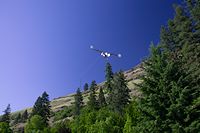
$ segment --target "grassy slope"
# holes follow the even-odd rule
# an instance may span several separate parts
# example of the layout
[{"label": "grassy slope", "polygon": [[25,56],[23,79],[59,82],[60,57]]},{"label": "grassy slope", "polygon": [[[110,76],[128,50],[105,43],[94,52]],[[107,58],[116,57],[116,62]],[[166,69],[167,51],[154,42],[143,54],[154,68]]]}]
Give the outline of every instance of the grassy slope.
[{"label": "grassy slope", "polygon": [[[131,91],[130,94],[132,97],[135,96],[139,96],[140,94],[138,90],[136,88],[135,83],[140,83],[141,81],[140,77],[144,74],[143,69],[141,64],[140,64],[135,67],[131,69],[124,72],[125,75],[128,82],[128,86]],[[56,112],[61,110],[66,107],[68,107],[72,105],[74,101],[74,94],[70,94],[70,95],[60,97],[55,99],[51,101],[51,108],[53,112]],[[87,103],[89,94],[89,91],[85,91],[87,92],[83,92],[84,103]],[[19,113],[23,113],[24,109],[23,110],[12,113],[12,118],[17,117],[15,116]],[[14,126],[13,127],[13,128],[22,127],[25,125],[22,123],[20,123]],[[29,113],[31,112],[31,108],[27,108],[27,109]],[[105,83],[101,83],[97,86],[101,86]],[[97,90],[97,94],[98,92],[100,90]]]}]

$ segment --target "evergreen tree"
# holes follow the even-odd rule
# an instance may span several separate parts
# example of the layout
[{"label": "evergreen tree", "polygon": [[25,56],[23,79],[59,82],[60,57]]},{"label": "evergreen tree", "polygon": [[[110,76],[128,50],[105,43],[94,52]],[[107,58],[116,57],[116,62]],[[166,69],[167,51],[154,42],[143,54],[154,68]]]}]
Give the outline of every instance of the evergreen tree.
[{"label": "evergreen tree", "polygon": [[47,127],[50,116],[50,103],[48,94],[45,92],[41,95],[43,96],[41,98],[40,95],[35,103],[34,107],[33,108],[31,116],[37,115],[41,116],[44,120],[46,124]]},{"label": "evergreen tree", "polygon": [[49,95],[45,92],[43,93],[41,99],[42,97],[42,108],[43,112],[42,113],[42,118],[43,116],[45,123],[46,121],[46,125],[48,125],[48,123],[50,116],[50,109],[51,111],[50,107],[51,108],[49,99]]},{"label": "evergreen tree", "polygon": [[20,123],[22,120],[21,113],[18,113],[18,114],[14,121],[15,124]]},{"label": "evergreen tree", "polygon": [[107,90],[111,91],[112,89],[111,83],[113,78],[113,76],[112,67],[110,63],[106,63],[106,67],[105,74],[106,72],[105,76],[106,80],[105,86],[106,85]]},{"label": "evergreen tree", "polygon": [[26,121],[28,118],[28,114],[27,110],[25,110],[22,115],[22,122],[26,122]]},{"label": "evergreen tree", "polygon": [[199,0],[184,0],[187,2],[187,6],[188,10],[186,10],[190,13],[188,13],[190,16],[193,23],[193,29],[194,37],[194,41],[192,42],[199,43],[200,41],[200,18],[199,20],[200,16],[200,4]]},{"label": "evergreen tree", "polygon": [[97,88],[97,84],[95,80],[94,79],[91,83],[90,88],[90,92],[92,90],[93,91],[94,89],[94,92]]},{"label": "evergreen tree", "polygon": [[151,55],[149,59],[145,62],[145,66],[144,66],[146,74],[144,78],[143,79],[143,83],[140,84],[140,88],[142,92],[143,96],[140,103],[143,120],[142,125],[139,126],[142,127],[141,131],[152,132],[171,132],[169,125],[166,120],[168,112],[168,108],[170,107],[169,94],[171,91],[171,81],[177,82],[176,81],[180,75],[176,74],[177,70],[177,66],[176,68],[173,63],[169,62],[166,60],[167,56],[161,52],[161,48],[157,47],[158,48],[152,47]]},{"label": "evergreen tree", "polygon": [[138,100],[137,102],[135,98],[127,107],[126,109],[126,113],[125,115],[126,121],[124,126],[123,133],[136,133],[140,132],[139,127],[138,129],[137,125],[140,121],[141,115],[138,108]]},{"label": "evergreen tree", "polygon": [[[190,110],[193,102],[193,93],[199,91],[194,91],[195,89],[190,87],[192,79],[190,75],[186,74],[184,70],[180,66],[179,62],[172,60],[167,60],[169,53],[162,49],[161,44],[157,47],[152,47],[151,55],[149,59],[145,62],[145,70],[146,74],[144,78],[143,77],[143,81],[139,86],[142,91],[143,95],[140,102],[140,107],[142,114],[143,119],[139,126],[141,131],[150,132],[184,132],[188,131],[191,132],[190,128],[193,121],[198,120],[199,116],[198,115],[198,111]],[[197,131],[200,129],[196,122],[194,125],[198,127],[192,128],[192,131]]]},{"label": "evergreen tree", "polygon": [[10,104],[8,104],[7,108],[3,111],[4,113],[1,119],[1,122],[4,122],[8,124],[9,126],[10,120],[10,115],[11,111]]},{"label": "evergreen tree", "polygon": [[84,87],[84,91],[87,91],[89,88],[88,83],[85,83]]},{"label": "evergreen tree", "polygon": [[32,114],[31,112],[31,117],[35,115],[40,115],[41,117],[42,113],[42,98],[39,96],[36,101],[33,107]]},{"label": "evergreen tree", "polygon": [[106,107],[106,102],[104,94],[102,87],[101,87],[99,91],[98,103],[100,108],[104,107],[105,105]]},{"label": "evergreen tree", "polygon": [[98,103],[96,98],[96,94],[95,93],[97,92],[95,92],[97,88],[97,86],[96,81],[92,81],[90,88],[90,93],[89,100],[87,104],[90,109],[97,109],[98,107]]},{"label": "evergreen tree", "polygon": [[[200,21],[200,4],[199,0],[186,0],[187,4],[187,7],[177,6],[176,10],[176,14],[173,20],[168,25],[167,29],[168,35],[166,34],[161,34],[162,39],[163,41],[164,39],[166,47],[168,45],[175,47],[178,45],[180,46],[179,50],[174,51],[170,51],[172,50],[168,48],[167,49],[170,55],[178,55],[176,61],[179,65],[178,67],[188,76],[184,78],[190,81],[187,85],[187,89],[183,89],[184,91],[182,95],[182,100],[188,99],[187,100],[187,104],[186,105],[188,110],[185,110],[185,112],[188,116],[186,117],[191,119],[188,119],[184,127],[188,127],[183,130],[186,130],[190,132],[198,131],[200,127],[200,125],[195,124],[200,122],[198,119],[200,119],[200,111],[198,114],[198,111],[200,107],[198,100],[200,96],[200,89],[199,91],[200,85],[200,73],[199,69],[200,65]],[[170,61],[172,58],[173,60],[172,56],[168,56]],[[190,96],[189,98],[188,96],[188,92]],[[175,43],[170,43],[170,42],[174,42]],[[162,32],[165,33],[167,32]],[[197,128],[192,128],[195,127]]]},{"label": "evergreen tree", "polygon": [[118,72],[113,78],[112,87],[113,90],[111,91],[112,95],[112,102],[110,104],[111,108],[115,111],[121,114],[123,113],[123,110],[125,107],[129,102],[130,98],[129,93],[130,91],[128,87],[127,86],[127,82],[124,75],[122,71]]},{"label": "evergreen tree", "polygon": [[176,15],[175,16],[171,21],[171,18],[168,22],[168,26],[166,27],[162,27],[161,34],[161,44],[165,46],[166,47],[168,51],[170,51],[169,57],[171,57],[171,59],[176,60],[182,56],[181,50],[184,46],[185,45],[193,41],[192,32],[193,32],[192,23],[189,17],[186,12],[183,8],[182,6],[175,6],[175,11]]},{"label": "evergreen tree", "polygon": [[76,94],[74,98],[75,98],[75,104],[74,102],[75,106],[74,110],[75,112],[74,111],[75,116],[76,116],[80,114],[80,111],[83,105],[83,98],[81,93],[80,88],[78,88]]},{"label": "evergreen tree", "polygon": [[113,98],[112,94],[113,96],[112,91],[112,85],[113,75],[114,75],[112,71],[112,67],[110,63],[108,61],[106,64],[105,76],[106,82],[105,83],[105,87],[108,93],[107,102],[108,104],[112,103],[112,96]]}]

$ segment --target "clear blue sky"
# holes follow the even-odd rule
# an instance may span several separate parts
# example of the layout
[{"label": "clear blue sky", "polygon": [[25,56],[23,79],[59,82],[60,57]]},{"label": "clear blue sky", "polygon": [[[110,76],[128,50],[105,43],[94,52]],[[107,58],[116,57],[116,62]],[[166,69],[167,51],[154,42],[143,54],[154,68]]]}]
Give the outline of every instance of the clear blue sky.
[{"label": "clear blue sky", "polygon": [[0,113],[4,110],[9,102],[13,111],[32,106],[37,98],[43,91],[47,91],[51,99],[73,93],[79,87],[81,78],[83,83],[90,82],[94,79],[98,82],[104,81],[104,72],[105,60],[88,48],[92,43],[97,48],[123,54],[123,59],[111,59],[110,61],[113,66],[114,71],[118,71],[119,69],[126,70],[131,68],[139,63],[148,53],[149,45],[151,41],[158,42],[161,25],[165,25],[168,19],[173,17],[174,13],[172,5],[174,3],[181,2],[178,0],[91,0],[18,0],[14,1],[8,0],[1,0],[0,3]]}]

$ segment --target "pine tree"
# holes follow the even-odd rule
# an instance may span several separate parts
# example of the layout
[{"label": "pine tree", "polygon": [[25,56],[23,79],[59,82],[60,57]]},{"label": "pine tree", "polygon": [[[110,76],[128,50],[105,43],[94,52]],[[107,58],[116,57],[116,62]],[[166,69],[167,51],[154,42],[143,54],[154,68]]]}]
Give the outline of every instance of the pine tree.
[{"label": "pine tree", "polygon": [[10,115],[11,111],[10,104],[8,104],[7,108],[3,111],[4,113],[1,119],[1,122],[4,122],[8,124],[10,123]]},{"label": "pine tree", "polygon": [[100,108],[106,106],[106,102],[104,94],[102,87],[101,87],[99,91],[98,103]]},{"label": "pine tree", "polygon": [[127,107],[126,110],[125,119],[126,121],[124,126],[123,133],[137,133],[141,131],[137,129],[139,129],[137,126],[137,125],[140,121],[141,115],[138,108],[138,100],[137,102],[135,98]]},{"label": "pine tree", "polygon": [[168,112],[168,108],[170,107],[169,94],[171,91],[171,81],[177,82],[178,78],[181,75],[177,75],[177,67],[175,67],[173,63],[167,61],[166,58],[167,58],[166,54],[162,53],[161,49],[158,47],[152,47],[150,58],[145,62],[145,66],[144,66],[146,74],[144,78],[143,77],[143,81],[140,85],[140,88],[142,92],[143,96],[141,99],[140,105],[143,119],[142,125],[139,126],[142,127],[141,131],[152,132],[170,132],[169,123],[166,123],[166,120]]},{"label": "pine tree", "polygon": [[112,67],[110,63],[108,62],[106,65],[105,76],[106,82],[105,83],[105,87],[108,93],[107,102],[108,104],[112,103],[112,96],[113,98],[112,94],[113,96],[112,91],[112,85],[113,75],[114,75],[112,71]]},{"label": "pine tree", "polygon": [[179,62],[172,60],[168,60],[168,52],[162,49],[161,45],[150,48],[152,49],[150,57],[145,64],[145,70],[146,74],[142,82],[139,87],[141,89],[143,96],[140,102],[140,107],[142,114],[143,119],[138,127],[143,127],[139,130],[147,132],[175,132],[198,131],[199,127],[196,122],[193,124],[197,127],[190,129],[192,124],[195,120],[198,120],[198,111],[192,110],[190,105],[193,105],[194,93],[198,93],[195,88],[193,88],[191,83],[193,79],[181,68]]},{"label": "pine tree", "polygon": [[74,112],[75,116],[79,115],[80,113],[80,111],[83,105],[83,98],[81,93],[80,88],[78,88],[75,96],[74,95],[75,101],[74,105],[75,104]]},{"label": "pine tree", "polygon": [[42,94],[42,97],[39,96],[37,100],[34,105],[32,112],[31,117],[35,115],[37,115],[41,116],[44,120],[46,124],[47,127],[50,116],[50,103],[48,94],[45,92]]},{"label": "pine tree", "polygon": [[84,87],[84,91],[87,91],[89,88],[88,83],[85,83]]},{"label": "pine tree", "polygon": [[22,115],[21,118],[22,116],[22,122],[26,122],[26,121],[28,118],[28,114],[27,110],[25,110]]},{"label": "pine tree", "polygon": [[127,82],[124,75],[122,71],[118,72],[113,78],[112,87],[113,90],[111,91],[112,95],[112,102],[110,104],[111,108],[116,112],[120,114],[122,114],[125,107],[129,102],[130,98],[129,93],[130,91],[128,87],[127,86]]},{"label": "pine tree", "polygon": [[194,41],[192,42],[199,43],[200,41],[200,18],[199,20],[200,16],[200,1],[198,0],[184,0],[186,1],[188,10],[187,11],[189,12],[191,19],[193,23],[193,29],[194,37]]},{"label": "pine tree", "polygon": [[42,98],[39,96],[36,101],[33,107],[32,114],[31,112],[31,117],[35,115],[40,115],[41,117],[42,113]]},{"label": "pine tree", "polygon": [[87,104],[90,109],[97,109],[98,107],[98,103],[96,98],[96,94],[95,93],[97,92],[95,92],[97,88],[97,86],[96,81],[92,81],[90,88],[90,91],[89,100]]},{"label": "pine tree", "polygon": [[[200,125],[195,124],[195,126],[194,125],[194,123],[200,123],[199,118],[200,120],[200,112],[197,111],[200,107],[198,100],[200,96],[200,90],[199,92],[200,84],[200,73],[199,69],[200,65],[200,21],[200,4],[199,0],[186,0],[187,4],[187,7],[177,6],[176,10],[176,14],[173,20],[168,25],[166,32],[162,32],[165,33],[169,33],[167,34],[161,34],[162,38],[165,42],[165,46],[170,45],[174,47],[178,45],[182,47],[178,48],[180,49],[173,52],[171,49],[167,48],[168,51],[170,51],[169,54],[174,55],[179,55],[175,62],[179,64],[179,69],[182,69],[187,76],[188,77],[184,77],[189,81],[190,81],[187,85],[187,89],[182,89],[184,90],[183,94],[181,94],[183,98],[181,99],[183,100],[187,99],[187,105],[186,105],[188,110],[184,112],[188,115],[187,117],[189,118],[186,123],[187,123],[185,127],[186,127],[187,131],[192,132],[197,131],[200,127]],[[173,59],[170,55],[169,60]],[[190,97],[186,96],[189,92]],[[190,128],[191,125],[193,127],[197,127],[195,128]],[[170,43],[173,42],[175,43]]]},{"label": "pine tree", "polygon": [[161,30],[161,44],[164,45],[165,50],[168,50],[170,60],[180,60],[180,59],[183,55],[182,51],[181,51],[185,45],[187,45],[193,41],[193,33],[192,22],[189,17],[187,12],[186,12],[182,6],[178,5],[179,6],[175,6],[175,12],[176,14],[174,18],[169,20],[168,23],[169,24],[165,27],[163,26]]},{"label": "pine tree", "polygon": [[110,63],[107,63],[106,66],[105,74],[106,72],[105,76],[106,80],[105,86],[106,85],[107,90],[111,91],[112,89],[111,83],[113,78],[113,76],[112,67]]},{"label": "pine tree", "polygon": [[46,125],[48,125],[48,122],[50,117],[51,109],[49,108],[51,108],[49,99],[49,95],[45,92],[43,93],[41,99],[42,97],[42,108],[43,112],[42,113],[42,118],[43,116],[45,123],[46,121]]}]

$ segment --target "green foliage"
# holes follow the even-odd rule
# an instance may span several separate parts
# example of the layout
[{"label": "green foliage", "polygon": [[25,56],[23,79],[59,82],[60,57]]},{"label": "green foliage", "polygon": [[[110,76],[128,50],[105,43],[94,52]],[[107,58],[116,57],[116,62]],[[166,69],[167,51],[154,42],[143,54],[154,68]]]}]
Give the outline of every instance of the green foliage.
[{"label": "green foliage", "polygon": [[72,131],[68,128],[69,126],[68,121],[61,122],[57,123],[53,123],[55,124],[51,127],[46,127],[46,124],[44,120],[41,116],[37,115],[33,115],[35,116],[32,116],[30,120],[27,123],[25,127],[25,133],[69,133]]},{"label": "green foliage", "polygon": [[43,119],[47,127],[50,116],[50,105],[49,96],[45,91],[42,95],[42,97],[38,97],[38,98],[34,105],[31,116],[38,115],[40,115]]},{"label": "green foliage", "polygon": [[92,81],[91,85],[90,90],[89,100],[87,104],[90,109],[97,109],[98,107],[98,103],[96,97],[96,93],[95,95],[97,87],[96,81]]},{"label": "green foliage", "polygon": [[81,93],[80,88],[78,88],[75,96],[74,95],[75,101],[74,106],[75,104],[74,111],[74,115],[76,116],[80,114],[80,111],[83,105],[83,98]]},{"label": "green foliage", "polygon": [[71,133],[71,130],[69,128],[69,121],[63,121],[65,122],[60,122],[53,125],[53,127],[51,127],[50,132],[53,133]]},{"label": "green foliage", "polygon": [[7,123],[8,125],[10,122],[10,115],[11,111],[10,104],[8,104],[7,108],[3,111],[4,113],[0,121],[3,122]]},{"label": "green foliage", "polygon": [[11,131],[9,124],[6,122],[0,122],[0,133],[12,133],[12,129]]},{"label": "green foliage", "polygon": [[139,122],[142,120],[140,120],[141,118],[142,113],[141,113],[138,105],[138,101],[135,100],[133,101],[127,106],[125,116],[126,120],[123,131],[125,133],[136,133],[140,132],[139,128],[137,127]]},{"label": "green foliage", "polygon": [[44,133],[42,131],[45,129],[46,125],[46,124],[43,118],[39,115],[36,115],[32,116],[30,120],[28,122],[25,127],[25,133],[34,133],[32,132],[37,133]]},{"label": "green foliage", "polygon": [[48,124],[48,123],[50,116],[50,109],[51,111],[50,107],[52,107],[50,105],[49,96],[45,91],[42,95],[42,101],[43,105],[42,103],[43,106],[42,107],[43,111],[42,116],[46,124],[47,126]]},{"label": "green foliage", "polygon": [[91,83],[90,87],[90,91],[95,91],[97,89],[97,85],[95,80],[94,79]]},{"label": "green foliage", "polygon": [[[198,91],[193,88],[191,84],[192,80],[193,80],[190,75],[186,74],[184,70],[180,66],[180,62],[176,60],[167,60],[169,56],[168,52],[163,51],[161,46],[156,47],[151,47],[151,55],[145,65],[145,70],[146,74],[144,78],[142,83],[140,84],[140,88],[143,93],[143,97],[141,98],[140,107],[142,114],[142,119],[138,126],[141,127],[139,131],[148,132],[185,132],[187,128],[191,125],[191,121],[192,123],[195,118],[196,120],[199,116],[197,111],[191,111],[190,108],[195,97],[193,97]],[[196,114],[198,117],[196,119],[194,114]]]},{"label": "green foliage", "polygon": [[27,110],[25,110],[22,115],[21,118],[22,122],[26,122],[26,121],[28,118],[28,114]]},{"label": "green foliage", "polygon": [[[109,85],[108,84],[110,84],[111,81],[113,77],[112,67],[111,64],[109,62],[106,63],[106,70],[105,71],[106,74],[105,74],[106,82],[109,83],[107,84],[108,86],[109,87]],[[108,88],[109,89],[109,88]]]},{"label": "green foliage", "polygon": [[112,92],[111,94],[112,89],[112,85],[113,75],[114,75],[112,71],[112,67],[110,63],[108,61],[106,64],[105,76],[106,82],[105,83],[105,87],[108,92],[108,98],[107,99],[108,103],[111,103],[112,101]]},{"label": "green foliage", "polygon": [[79,117],[78,117],[72,122],[70,128],[71,126],[72,132],[77,133],[81,133],[79,132],[85,133],[83,132],[94,133],[103,133],[107,132],[114,133],[121,133],[123,129],[124,122],[123,117],[122,117],[116,113],[113,112],[106,108],[103,108],[98,111],[91,111],[86,108],[84,108],[84,109]]},{"label": "green foliage", "polygon": [[20,123],[22,120],[21,112],[20,114],[19,112],[17,116],[14,120],[14,124]]},{"label": "green foliage", "polygon": [[71,117],[73,114],[73,109],[71,105],[70,107],[66,107],[62,110],[59,111],[55,113],[54,120],[55,121],[61,120],[67,118],[67,117]]},{"label": "green foliage", "polygon": [[124,75],[122,71],[118,72],[120,73],[115,74],[114,78],[113,76],[112,89],[111,93],[112,95],[112,102],[110,104],[111,109],[118,113],[122,114],[123,110],[125,107],[129,102],[130,98],[129,93],[130,91],[128,87],[127,86],[127,82]]},{"label": "green foliage", "polygon": [[84,91],[86,91],[90,88],[89,87],[88,83],[85,83],[84,86]]},{"label": "green foliage", "polygon": [[[169,110],[174,112],[169,114],[170,118],[170,123],[172,118],[178,119],[178,122],[170,125],[173,131],[198,132],[200,128],[198,124],[200,117],[200,112],[196,110],[200,110],[200,106],[197,102],[200,96],[200,89],[199,91],[200,85],[200,69],[199,71],[200,63],[200,8],[200,4],[199,0],[186,0],[186,6],[176,6],[176,14],[173,20],[170,20],[170,22],[161,35],[163,41],[168,48],[167,49],[169,55],[167,59],[173,61],[178,64],[178,71],[182,71],[182,78],[180,81],[172,83],[173,87],[172,88],[173,92],[170,97],[173,98],[172,104]],[[174,52],[169,49],[169,46],[175,47],[179,46],[179,49],[175,50]],[[175,61],[172,55],[175,55],[176,59]]]},{"label": "green foliage", "polygon": [[32,111],[31,116],[38,115],[42,115],[42,111],[43,113],[42,108],[42,98],[39,96],[36,101],[33,107]]},{"label": "green foliage", "polygon": [[101,108],[105,106],[106,106],[106,102],[103,90],[104,89],[100,88],[98,100],[99,107]]},{"label": "green foliage", "polygon": [[[140,127],[142,127],[141,131],[154,132],[169,132],[171,131],[169,125],[167,115],[169,112],[168,108],[171,106],[169,95],[173,92],[172,89],[172,83],[177,82],[182,74],[178,73],[177,74],[178,70],[176,66],[175,66],[173,62],[169,62],[166,60],[167,56],[168,55],[161,51],[160,47],[156,47],[152,46],[151,49],[151,55],[147,62],[145,64],[145,70],[146,74],[144,78],[143,77],[143,81],[140,85],[140,88],[143,93],[143,97],[141,99],[140,105],[141,107],[143,120],[140,123]],[[177,97],[173,95],[174,96],[173,98]]]}]

